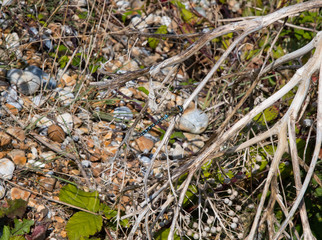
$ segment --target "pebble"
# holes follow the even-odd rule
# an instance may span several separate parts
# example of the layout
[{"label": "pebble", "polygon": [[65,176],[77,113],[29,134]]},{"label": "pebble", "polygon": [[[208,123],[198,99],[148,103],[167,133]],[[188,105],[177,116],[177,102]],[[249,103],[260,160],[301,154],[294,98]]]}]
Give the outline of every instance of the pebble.
[{"label": "pebble", "polygon": [[139,156],[139,161],[145,166],[149,166],[151,162],[151,159],[145,156]]},{"label": "pebble", "polygon": [[4,146],[9,144],[9,142],[10,144],[12,139],[11,136],[2,131],[0,131],[0,146]]},{"label": "pebble", "polygon": [[19,188],[13,187],[10,192],[11,199],[13,200],[17,199],[21,199],[25,201],[28,201],[29,197],[30,197],[31,193],[27,191],[25,191]]},{"label": "pebble", "polygon": [[192,108],[194,109],[187,109],[181,117],[179,121],[179,123],[177,127],[181,130],[196,134],[199,134],[205,131],[208,125],[209,121],[208,116],[200,110],[198,109]]},{"label": "pebble", "polygon": [[8,109],[13,115],[18,115],[21,105],[16,103],[6,103],[5,105]]},{"label": "pebble", "polygon": [[32,165],[33,167],[40,168],[44,168],[45,167],[45,163],[41,162],[42,161],[37,161],[33,159],[29,159],[28,162],[28,164]]},{"label": "pebble", "polygon": [[5,179],[11,180],[13,176],[13,173],[15,169],[15,166],[13,162],[6,158],[2,158],[1,160],[0,158],[0,176]]},{"label": "pebble", "polygon": [[82,166],[87,168],[91,167],[92,163],[91,161],[86,160],[82,160],[81,162]]},{"label": "pebble", "polygon": [[131,110],[127,107],[125,106],[121,106],[123,107],[118,107],[114,109],[114,113],[113,114],[115,118],[122,120],[129,120],[133,119],[133,114]]},{"label": "pebble", "polygon": [[15,32],[8,34],[5,39],[7,49],[17,49],[19,46],[20,45],[19,40],[20,39],[17,33]]},{"label": "pebble", "polygon": [[184,155],[184,150],[181,146],[180,144],[176,143],[174,143],[174,149],[173,147],[170,151],[171,156],[172,154],[173,159],[182,159]]},{"label": "pebble", "polygon": [[31,95],[35,93],[39,90],[41,83],[41,82],[40,78],[36,75],[29,71],[24,71],[20,69],[12,69],[7,72],[7,77],[9,80],[10,84],[17,87],[18,91],[25,95]]},{"label": "pebble", "polygon": [[50,139],[56,142],[61,143],[64,141],[66,136],[64,130],[59,126],[54,124],[48,127],[48,135]]},{"label": "pebble", "polygon": [[140,151],[144,152],[148,152],[153,148],[154,144],[154,142],[152,140],[145,137],[141,137],[137,139],[136,138],[136,143],[137,143],[140,150]]},{"label": "pebble", "polygon": [[50,119],[44,116],[36,115],[35,114],[31,121],[34,125],[35,123],[37,127],[42,128],[47,128],[53,124],[55,123]]},{"label": "pebble", "polygon": [[14,163],[16,165],[24,166],[26,164],[27,160],[26,155],[24,151],[19,149],[15,149],[11,150],[8,154],[8,155]]},{"label": "pebble", "polygon": [[60,102],[61,102],[64,107],[68,106],[73,102],[75,97],[73,93],[70,91],[69,87],[67,87],[63,89],[56,89],[58,93]]},{"label": "pebble", "polygon": [[55,89],[57,86],[57,81],[53,78],[51,78],[49,74],[45,72],[37,66],[32,65],[30,66],[29,66],[24,70],[32,72],[35,75],[39,77],[42,83],[42,86],[46,89]]},{"label": "pebble", "polygon": [[39,155],[39,157],[45,160],[46,161],[54,161],[56,158],[56,153],[52,151],[47,151],[49,152],[44,152]]},{"label": "pebble", "polygon": [[32,102],[33,102],[35,106],[39,107],[44,104],[46,100],[42,95],[41,93],[40,95],[38,95],[34,97],[33,96]]},{"label": "pebble", "polygon": [[4,197],[6,193],[6,191],[5,186],[4,188],[1,184],[0,187],[0,199],[4,198]]},{"label": "pebble", "polygon": [[64,113],[62,114],[57,116],[57,121],[62,128],[65,132],[65,133],[69,134],[73,129],[74,122],[73,124],[73,118],[71,114],[69,113]]},{"label": "pebble", "polygon": [[45,188],[46,190],[51,192],[51,190],[52,192],[54,188],[56,183],[56,178],[40,177],[40,178],[39,182],[41,186]]}]

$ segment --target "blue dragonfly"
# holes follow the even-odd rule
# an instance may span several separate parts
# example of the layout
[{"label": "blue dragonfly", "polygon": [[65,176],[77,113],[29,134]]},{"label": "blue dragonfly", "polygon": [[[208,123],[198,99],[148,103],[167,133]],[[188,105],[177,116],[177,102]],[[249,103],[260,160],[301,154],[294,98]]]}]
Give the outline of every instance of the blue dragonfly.
[{"label": "blue dragonfly", "polygon": [[183,112],[183,107],[180,105],[179,105],[175,108],[170,110],[169,113],[166,114],[159,119],[154,123],[152,124],[144,130],[137,136],[140,137],[144,135],[148,132],[155,126],[159,124],[161,122],[166,119],[170,116],[173,115],[182,114]]}]

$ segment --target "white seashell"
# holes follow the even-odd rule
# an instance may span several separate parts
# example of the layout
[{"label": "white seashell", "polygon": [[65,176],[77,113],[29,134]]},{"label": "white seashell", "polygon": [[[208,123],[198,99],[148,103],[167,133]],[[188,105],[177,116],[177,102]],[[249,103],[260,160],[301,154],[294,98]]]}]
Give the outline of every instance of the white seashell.
[{"label": "white seashell", "polygon": [[63,114],[57,116],[57,120],[59,124],[68,135],[73,129],[73,118],[71,114],[67,113],[63,113]]},{"label": "white seashell", "polygon": [[133,93],[130,89],[123,87],[122,88],[121,87],[119,91],[123,94],[128,97],[132,97],[133,95]]},{"label": "white seashell", "polygon": [[35,167],[42,168],[46,167],[45,166],[45,162],[44,164],[43,162],[30,159],[29,161],[28,159],[28,163]]},{"label": "white seashell", "polygon": [[209,120],[207,115],[200,110],[198,109],[193,109],[189,111],[185,111],[181,118],[177,127],[181,130],[193,133],[198,134],[202,133],[207,128]]},{"label": "white seashell", "polygon": [[63,106],[67,106],[71,104],[73,102],[74,98],[75,98],[73,93],[68,90],[64,89],[60,89],[62,90],[58,91],[59,96],[59,100],[62,102]]},{"label": "white seashell", "polygon": [[32,123],[36,123],[36,126],[40,128],[48,127],[52,125],[53,123],[54,125],[54,121],[51,120],[46,117],[38,115],[34,115],[34,116],[31,121]]},{"label": "white seashell", "polygon": [[15,169],[15,166],[13,162],[6,158],[2,158],[4,159],[0,159],[0,175],[2,178],[11,180],[13,176],[13,173]]},{"label": "white seashell", "polygon": [[0,187],[0,199],[4,198],[6,191],[5,186],[4,188],[1,184]]},{"label": "white seashell", "polygon": [[19,46],[20,45],[19,40],[20,39],[17,33],[15,32],[8,34],[5,39],[6,45],[7,48],[10,49],[17,49]]},{"label": "white seashell", "polygon": [[40,78],[36,75],[29,71],[25,71],[18,69],[12,69],[8,71],[7,76],[11,85],[17,86],[17,90],[20,92],[25,95],[31,95],[38,91],[39,87],[40,89],[41,82]]}]

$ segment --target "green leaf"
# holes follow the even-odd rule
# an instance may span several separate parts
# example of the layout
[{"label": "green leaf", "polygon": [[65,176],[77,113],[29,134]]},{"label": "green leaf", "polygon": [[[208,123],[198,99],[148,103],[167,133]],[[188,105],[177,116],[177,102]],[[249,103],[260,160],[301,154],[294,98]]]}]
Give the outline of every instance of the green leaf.
[{"label": "green leaf", "polygon": [[90,64],[89,67],[89,69],[91,73],[95,73],[99,67],[99,65],[97,64]]},{"label": "green leaf", "polygon": [[[148,38],[148,40],[149,46],[153,49],[155,49],[159,43],[160,40],[156,38]],[[165,25],[161,25],[157,30],[155,33],[156,34],[167,34],[167,26]]]},{"label": "green leaf", "polygon": [[26,240],[26,238],[22,235],[18,235],[20,236],[11,236],[9,240]]},{"label": "green leaf", "polygon": [[60,57],[59,61],[60,65],[60,68],[64,68],[69,60],[68,56],[64,55],[65,56]]},{"label": "green leaf", "polygon": [[11,235],[14,236],[25,234],[30,232],[30,227],[35,224],[33,220],[23,219],[23,221],[17,220],[19,219],[14,219],[14,227],[11,232]]},{"label": "green leaf", "polygon": [[202,170],[206,171],[209,170],[212,165],[212,161],[211,160],[207,161],[202,167],[201,166]]},{"label": "green leaf", "polygon": [[101,204],[100,210],[101,209],[104,213],[105,217],[109,220],[112,218],[116,217],[117,215],[117,211],[112,209],[108,206],[104,204]]},{"label": "green leaf", "polygon": [[259,123],[264,126],[266,125],[266,122],[269,123],[271,122],[278,117],[279,112],[277,107],[276,106],[272,106],[266,109],[265,109],[263,113],[260,113],[252,119],[255,119],[253,120]]},{"label": "green leaf", "polygon": [[122,21],[124,24],[128,16],[132,15],[134,11],[130,10],[132,11],[129,11],[125,12],[122,16]]},{"label": "green leaf", "polygon": [[101,216],[97,216],[89,213],[80,211],[80,212],[75,213],[69,220],[66,225],[66,229],[68,237],[71,240],[78,240],[82,238],[80,237],[88,237],[91,235],[93,235],[101,230],[103,224],[103,220]]},{"label": "green leaf", "polygon": [[78,67],[81,63],[81,58],[77,56],[78,57],[74,57],[72,60],[71,64],[74,66]]},{"label": "green leaf", "polygon": [[316,189],[315,192],[317,197],[322,197],[322,188],[320,187]]},{"label": "green leaf", "polygon": [[[169,233],[170,229],[171,228],[165,228],[167,229],[163,229],[158,232],[157,233],[155,239],[158,240],[167,240],[168,238]],[[180,240],[180,237],[176,234],[174,234],[174,236],[173,240]]]},{"label": "green leaf", "polygon": [[182,18],[184,21],[185,22],[193,24],[197,22],[198,21],[198,17],[195,14],[188,10],[184,8],[181,9],[181,14]]},{"label": "green leaf", "polygon": [[138,87],[138,90],[141,91],[147,95],[149,95],[149,92],[146,88],[142,87]]},{"label": "green leaf", "polygon": [[8,217],[13,219],[14,218],[19,217],[21,218],[25,213],[27,205],[27,202],[21,199],[16,199],[14,200],[8,200],[8,204],[10,207],[6,209],[5,208],[5,213],[7,216]]},{"label": "green leaf", "polygon": [[185,9],[185,5],[181,3],[182,2],[177,0],[174,0],[170,1],[172,4],[177,6],[181,9]]},{"label": "green leaf", "polygon": [[284,51],[281,45],[276,46],[278,47],[273,51],[273,56],[276,60],[277,59],[283,56],[284,55]]},{"label": "green leaf", "polygon": [[184,134],[181,132],[176,132],[178,131],[174,132],[171,136],[170,139],[178,138],[183,139],[185,138]]},{"label": "green leaf", "polygon": [[[101,210],[104,212],[105,217],[109,220],[117,216],[117,210],[114,210],[112,209],[108,206],[104,204],[101,204],[100,209]],[[124,220],[120,220],[120,224],[124,227],[129,227],[129,223],[128,219],[122,219]]]},{"label": "green leaf", "polygon": [[44,17],[44,15],[40,13],[39,15],[38,13],[38,20],[42,20]]},{"label": "green leaf", "polygon": [[93,192],[86,192],[79,189],[76,186],[69,184],[62,188],[59,194],[59,198],[61,202],[62,201],[72,205],[86,209],[93,212],[98,212],[100,204],[99,200],[98,193],[97,191]]},{"label": "green leaf", "polygon": [[9,240],[10,236],[10,230],[9,226],[4,226],[3,231],[3,233],[0,239],[1,240]]},{"label": "green leaf", "polygon": [[67,47],[63,45],[59,45],[58,49],[59,53],[61,51],[68,51],[68,48]]},{"label": "green leaf", "polygon": [[81,11],[78,15],[79,18],[82,19],[86,19],[88,15],[88,12],[86,11],[82,12]]}]

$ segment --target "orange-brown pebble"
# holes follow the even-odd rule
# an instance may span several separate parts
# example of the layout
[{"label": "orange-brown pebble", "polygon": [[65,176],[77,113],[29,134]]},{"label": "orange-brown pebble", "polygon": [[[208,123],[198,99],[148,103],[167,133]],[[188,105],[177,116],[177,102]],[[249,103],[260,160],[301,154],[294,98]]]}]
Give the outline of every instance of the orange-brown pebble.
[{"label": "orange-brown pebble", "polygon": [[142,152],[146,151],[150,151],[153,147],[154,145],[153,141],[149,139],[144,137],[143,135],[142,137],[141,137],[137,139],[136,140],[137,143],[139,148]]},{"label": "orange-brown pebble", "polygon": [[7,130],[7,132],[16,138],[21,141],[24,141],[26,137],[25,134],[24,130],[23,130],[19,127],[9,127]]},{"label": "orange-brown pebble", "polygon": [[65,134],[64,130],[59,126],[54,124],[50,126],[49,125],[48,131],[48,135],[50,139],[56,142],[62,143],[64,141],[65,137]]},{"label": "orange-brown pebble", "polygon": [[8,153],[8,155],[15,164],[18,165],[22,166],[26,164],[27,160],[26,155],[25,157],[25,152],[22,150],[18,149],[14,149]]},{"label": "orange-brown pebble", "polygon": [[10,195],[11,195],[11,199],[13,200],[17,199],[21,199],[27,201],[31,193],[20,189],[15,187],[14,186],[11,190]]},{"label": "orange-brown pebble", "polygon": [[19,111],[18,110],[16,107],[10,104],[6,103],[5,105],[8,109],[13,115],[17,115]]},{"label": "orange-brown pebble", "polygon": [[9,144],[11,141],[11,136],[10,136],[4,132],[2,131],[0,131],[0,146],[4,146]]}]

